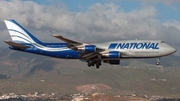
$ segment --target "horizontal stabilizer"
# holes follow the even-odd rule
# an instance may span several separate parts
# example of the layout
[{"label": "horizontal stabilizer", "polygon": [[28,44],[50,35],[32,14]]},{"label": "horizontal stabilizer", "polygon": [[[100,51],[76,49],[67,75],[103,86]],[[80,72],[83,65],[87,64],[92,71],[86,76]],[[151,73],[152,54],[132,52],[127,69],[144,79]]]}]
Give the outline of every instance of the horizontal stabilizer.
[{"label": "horizontal stabilizer", "polygon": [[30,46],[26,46],[22,44],[13,42],[11,41],[3,41],[6,43],[11,46],[15,48],[30,48]]}]

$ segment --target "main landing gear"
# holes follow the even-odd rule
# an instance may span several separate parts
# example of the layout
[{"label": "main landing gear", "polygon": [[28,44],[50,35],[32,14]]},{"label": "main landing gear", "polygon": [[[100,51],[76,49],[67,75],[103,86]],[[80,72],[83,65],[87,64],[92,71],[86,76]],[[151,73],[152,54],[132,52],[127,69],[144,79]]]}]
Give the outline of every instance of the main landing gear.
[{"label": "main landing gear", "polygon": [[156,65],[159,65],[160,63],[160,58],[159,56],[156,60]]},{"label": "main landing gear", "polygon": [[87,64],[89,67],[97,65],[96,66],[96,68],[99,69],[99,68],[102,64],[101,65],[101,60],[96,60],[92,61],[93,60],[89,61],[88,60]]}]

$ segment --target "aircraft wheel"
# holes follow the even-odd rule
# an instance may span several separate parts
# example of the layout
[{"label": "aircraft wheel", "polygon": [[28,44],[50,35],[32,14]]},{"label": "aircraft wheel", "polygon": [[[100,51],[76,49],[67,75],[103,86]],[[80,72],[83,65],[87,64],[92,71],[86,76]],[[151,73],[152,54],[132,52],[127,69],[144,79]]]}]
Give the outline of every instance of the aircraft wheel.
[{"label": "aircraft wheel", "polygon": [[100,61],[98,64],[100,67],[102,65]]},{"label": "aircraft wheel", "polygon": [[93,63],[89,62],[86,64],[90,67],[93,65],[91,64]]},{"label": "aircraft wheel", "polygon": [[99,69],[99,65],[96,64],[96,68]]},{"label": "aircraft wheel", "polygon": [[159,65],[161,63],[157,62],[156,65]]}]

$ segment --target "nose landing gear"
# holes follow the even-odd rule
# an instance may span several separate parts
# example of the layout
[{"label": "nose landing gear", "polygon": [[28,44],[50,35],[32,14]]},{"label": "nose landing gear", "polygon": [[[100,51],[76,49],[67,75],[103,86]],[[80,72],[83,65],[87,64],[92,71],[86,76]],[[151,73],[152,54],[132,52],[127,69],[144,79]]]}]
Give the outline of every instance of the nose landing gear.
[{"label": "nose landing gear", "polygon": [[160,65],[160,58],[159,56],[156,60],[156,65]]}]

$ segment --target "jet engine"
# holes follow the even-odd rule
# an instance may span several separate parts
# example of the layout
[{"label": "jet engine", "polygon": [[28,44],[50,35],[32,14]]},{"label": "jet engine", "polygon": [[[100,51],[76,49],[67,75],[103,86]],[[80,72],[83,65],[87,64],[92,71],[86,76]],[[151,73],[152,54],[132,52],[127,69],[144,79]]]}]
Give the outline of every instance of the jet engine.
[{"label": "jet engine", "polygon": [[86,45],[82,47],[77,48],[80,50],[84,50],[84,51],[89,53],[92,52],[96,52],[96,46],[94,45]]},{"label": "jet engine", "polygon": [[111,58],[119,58],[120,56],[120,52],[114,51],[110,51],[112,52],[109,52],[101,55],[103,56]]}]

